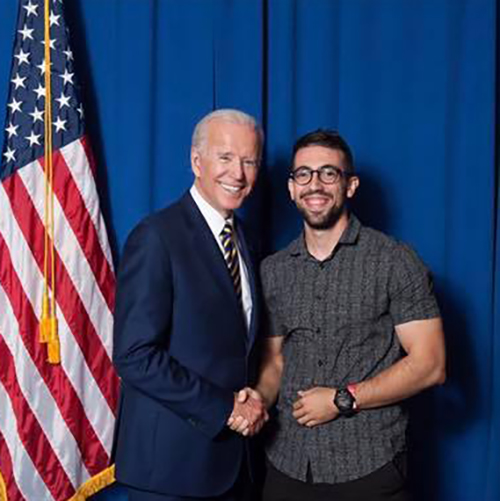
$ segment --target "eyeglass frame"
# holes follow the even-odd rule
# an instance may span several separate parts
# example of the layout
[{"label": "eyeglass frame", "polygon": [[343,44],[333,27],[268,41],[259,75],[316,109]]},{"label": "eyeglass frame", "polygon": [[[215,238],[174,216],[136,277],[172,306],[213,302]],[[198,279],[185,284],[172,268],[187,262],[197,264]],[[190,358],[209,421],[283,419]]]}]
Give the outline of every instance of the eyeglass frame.
[{"label": "eyeglass frame", "polygon": [[[339,167],[334,165],[327,164],[315,169],[305,166],[301,166],[290,171],[289,178],[299,186],[306,186],[311,183],[315,173],[317,175],[319,180],[322,184],[331,185],[338,183],[342,178],[348,179],[354,175],[354,174],[347,172]],[[334,180],[330,181],[325,181],[322,177],[322,173],[326,172],[331,169],[332,169],[336,172],[337,176]],[[301,183],[296,180],[295,175],[299,171],[308,173],[309,177],[308,181],[304,183]]]}]

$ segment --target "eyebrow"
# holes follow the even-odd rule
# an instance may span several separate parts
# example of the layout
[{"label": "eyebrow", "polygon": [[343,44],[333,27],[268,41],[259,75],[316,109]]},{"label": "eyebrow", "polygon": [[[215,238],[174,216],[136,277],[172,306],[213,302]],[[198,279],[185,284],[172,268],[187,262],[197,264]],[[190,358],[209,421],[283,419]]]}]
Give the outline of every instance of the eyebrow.
[{"label": "eyebrow", "polygon": [[337,169],[342,171],[344,170],[340,167],[332,164],[325,164],[321,166],[320,166],[317,168],[313,168],[309,166],[305,165],[301,165],[293,169],[293,170],[297,170],[305,168],[311,170],[319,170],[325,168],[332,168]]}]

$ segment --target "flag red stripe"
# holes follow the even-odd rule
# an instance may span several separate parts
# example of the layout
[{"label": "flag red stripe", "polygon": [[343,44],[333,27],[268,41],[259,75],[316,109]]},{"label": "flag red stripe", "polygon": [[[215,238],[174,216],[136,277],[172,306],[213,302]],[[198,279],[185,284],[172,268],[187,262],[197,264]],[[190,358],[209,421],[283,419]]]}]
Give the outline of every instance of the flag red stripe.
[{"label": "flag red stripe", "polygon": [[[116,408],[118,385],[118,379],[110,359],[105,351],[86,310],[73,284],[64,264],[56,251],[55,256],[55,264],[57,280],[56,296],[58,305],[61,309],[77,343],[80,347],[89,369],[108,404],[114,413]],[[44,228],[28,193],[18,174],[14,174],[3,183],[11,201],[13,212],[21,230],[30,245],[33,255],[41,270],[43,270],[43,260]]]},{"label": "flag red stripe", "polygon": [[[1,466],[0,471],[5,482],[9,501],[26,501],[18,487],[13,474],[12,462],[8,448],[1,431],[0,432],[0,464]],[[1,340],[1,333],[0,338]]]},{"label": "flag red stripe", "polygon": [[82,250],[86,257],[91,269],[110,311],[114,310],[114,299],[115,279],[113,271],[102,250],[97,232],[80,192],[73,179],[63,156],[59,150],[53,155],[54,179],[54,190],[72,230],[76,237]]},{"label": "flag red stripe", "polygon": [[0,233],[0,254],[3,258],[0,262],[0,281],[9,299],[16,317],[19,323],[19,333],[25,347],[41,375],[64,419],[79,446],[83,461],[88,471],[94,473],[101,470],[106,464],[109,458],[106,452],[87,417],[81,401],[61,365],[51,365],[46,362],[46,347],[37,341],[38,321],[30,303],[14,270],[10,258],[9,250],[2,235]]},{"label": "flag red stripe", "polygon": [[[0,380],[10,397],[18,425],[18,434],[27,452],[47,487],[55,499],[67,499],[74,491],[72,484],[50,444],[44,431],[33,414],[20,389],[15,370],[15,362],[3,338],[0,338],[0,358],[3,363],[3,368],[0,372]],[[58,472],[57,476],[53,475],[56,470]]]},{"label": "flag red stripe", "polygon": [[94,177],[94,181],[96,181],[96,165],[94,156],[93,151],[90,145],[90,142],[87,136],[83,136],[80,140],[81,143],[84,150],[89,163],[90,169]]}]

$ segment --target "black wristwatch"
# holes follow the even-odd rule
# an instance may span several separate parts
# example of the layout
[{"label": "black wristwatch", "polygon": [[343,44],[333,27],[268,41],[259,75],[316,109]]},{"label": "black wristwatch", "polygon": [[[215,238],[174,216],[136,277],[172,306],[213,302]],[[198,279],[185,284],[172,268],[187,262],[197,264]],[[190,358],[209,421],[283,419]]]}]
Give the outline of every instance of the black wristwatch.
[{"label": "black wristwatch", "polygon": [[349,417],[353,416],[356,412],[356,400],[353,394],[349,390],[348,388],[338,388],[333,401],[339,411],[339,415],[345,417]]}]

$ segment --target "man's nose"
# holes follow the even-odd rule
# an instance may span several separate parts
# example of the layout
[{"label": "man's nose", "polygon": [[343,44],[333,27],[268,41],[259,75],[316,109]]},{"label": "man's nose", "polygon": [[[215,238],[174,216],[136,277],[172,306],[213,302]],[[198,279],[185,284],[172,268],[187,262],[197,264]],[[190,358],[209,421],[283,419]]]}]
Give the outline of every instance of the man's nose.
[{"label": "man's nose", "polygon": [[313,170],[311,174],[313,175],[309,184],[312,189],[322,188],[323,184],[320,180],[319,174],[320,170]]},{"label": "man's nose", "polygon": [[245,176],[244,165],[244,161],[243,160],[239,158],[235,158],[231,164],[231,174],[232,174],[234,178],[239,180],[244,178]]}]

